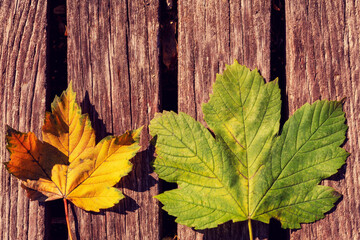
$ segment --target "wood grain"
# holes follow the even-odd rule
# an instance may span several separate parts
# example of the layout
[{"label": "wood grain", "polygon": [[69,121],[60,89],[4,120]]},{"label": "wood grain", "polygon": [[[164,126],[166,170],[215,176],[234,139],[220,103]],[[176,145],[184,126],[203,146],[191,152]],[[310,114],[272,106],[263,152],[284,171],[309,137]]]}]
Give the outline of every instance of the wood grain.
[{"label": "wood grain", "polygon": [[360,239],[360,194],[359,187],[360,181],[359,146],[358,127],[359,117],[359,93],[360,73],[359,69],[360,61],[360,47],[359,43],[360,33],[359,25],[360,7],[359,1],[328,1],[324,0],[310,1],[298,0],[294,1],[286,1],[286,61],[287,91],[290,114],[306,102],[313,102],[318,99],[341,100],[343,96],[347,98],[344,107],[349,127],[345,149],[351,153],[346,165],[335,176],[323,183],[331,186],[344,195],[332,213],[316,223],[303,225],[302,230],[292,231],[290,239]]},{"label": "wood grain", "polygon": [[89,213],[73,207],[75,223],[72,230],[77,232],[77,239],[160,239],[159,213],[158,202],[152,197],[158,193],[157,177],[151,170],[150,163],[153,154],[148,148],[149,136],[147,126],[150,120],[159,109],[159,64],[158,33],[159,29],[158,12],[158,1],[153,0],[143,1],[121,1],[109,0],[107,1],[67,1],[68,47],[68,78],[73,84],[75,90],[78,94],[77,98],[85,112],[89,113],[99,140],[107,134],[114,134],[118,135],[129,129],[134,129],[144,125],[141,143],[143,147],[140,153],[132,161],[134,165],[132,172],[121,180],[121,187],[126,197],[112,209],[100,212],[100,214]]},{"label": "wood grain", "polygon": [[[248,1],[220,1],[216,0],[204,1],[193,1],[178,1],[178,52],[178,109],[189,114],[204,123],[201,108],[202,103],[207,102],[217,73],[222,72],[227,64],[232,64],[235,59],[253,69],[257,67],[268,82],[270,75],[270,23],[271,1],[262,1],[258,0]],[[218,228],[202,231],[194,231],[187,227],[179,225],[178,230],[179,239],[248,239],[247,223],[227,223]],[[254,235],[259,239],[266,239],[268,235],[268,226],[264,224],[254,223]]]},{"label": "wood grain", "polygon": [[[160,78],[159,61],[159,1],[151,0],[139,1],[117,0],[94,1],[67,1],[68,65],[68,80],[72,82],[82,107],[90,116],[99,140],[109,134],[119,135],[128,129],[134,129],[147,124],[160,108],[159,95]],[[360,5],[359,0],[313,0],[285,0],[286,22],[286,99],[290,115],[305,102],[313,102],[318,99],[338,100],[347,97],[344,107],[349,127],[345,147],[351,154],[346,164],[337,175],[323,182],[342,193],[343,197],[334,210],[324,219],[312,224],[304,224],[301,230],[291,231],[290,239],[360,239],[360,175],[358,126],[360,111],[359,87],[360,83]],[[226,64],[232,64],[235,59],[251,68],[257,67],[266,80],[270,81],[270,32],[271,0],[232,1],[218,0],[198,1],[178,1],[178,109],[189,114],[204,124],[201,104],[208,101],[216,74],[223,71]],[[33,130],[39,137],[45,110],[47,52],[47,0],[1,0],[0,5],[0,94],[1,100],[0,107],[0,151],[2,163],[9,160],[9,155],[5,147],[5,124],[24,132]],[[142,151],[133,160],[134,168],[130,175],[122,179],[119,185],[127,197],[113,208],[96,214],[83,211],[71,205],[72,231],[78,239],[161,239],[162,227],[158,204],[152,197],[159,192],[158,181],[149,164],[153,154],[148,145],[150,137],[145,126],[142,137]],[[0,204],[0,239],[47,239],[45,206],[36,202],[30,202],[16,180],[3,167],[0,172],[1,191]],[[232,223],[228,222],[215,229],[196,231],[184,226],[178,225],[178,236],[181,240],[204,239],[248,239],[247,223]],[[268,239],[269,234],[268,225],[254,222],[253,227],[256,239]]]},{"label": "wood grain", "polygon": [[[6,149],[5,136],[6,132],[5,124],[24,132],[34,131],[39,137],[45,111],[45,97],[47,37],[46,26],[47,2],[43,0],[27,0],[21,1],[5,0],[0,2],[0,84],[0,107],[0,150],[1,162],[9,162],[9,154]],[[1,186],[0,209],[0,239],[45,239],[45,205],[29,201],[24,190],[20,186],[19,181],[9,174],[2,164],[0,175]]]}]

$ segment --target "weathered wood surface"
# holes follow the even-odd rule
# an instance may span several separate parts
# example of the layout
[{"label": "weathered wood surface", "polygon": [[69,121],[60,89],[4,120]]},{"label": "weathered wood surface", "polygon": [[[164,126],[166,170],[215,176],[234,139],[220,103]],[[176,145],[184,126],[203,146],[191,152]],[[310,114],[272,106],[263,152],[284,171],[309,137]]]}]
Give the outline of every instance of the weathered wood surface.
[{"label": "weathered wood surface", "polygon": [[[5,136],[6,132],[5,124],[21,131],[33,131],[39,136],[45,111],[45,94],[47,37],[46,32],[46,14],[47,2],[43,0],[27,0],[21,1],[5,0],[0,2],[0,84],[0,130],[0,150],[1,162],[9,162],[9,154],[6,149]],[[29,201],[24,190],[20,186],[19,181],[12,176],[2,166],[0,174],[1,187],[0,208],[0,239],[44,239],[45,233],[45,223],[44,204]]]},{"label": "weathered wood surface", "polygon": [[134,165],[131,173],[119,182],[126,197],[120,203],[110,210],[103,211],[99,214],[88,213],[73,207],[76,223],[71,230],[76,233],[78,239],[159,239],[160,230],[158,202],[152,197],[158,194],[157,176],[151,172],[150,163],[153,153],[147,149],[150,140],[147,127],[150,120],[159,109],[159,59],[158,36],[159,27],[158,16],[158,1],[153,0],[145,1],[125,1],[110,0],[106,1],[67,1],[68,59],[68,80],[73,82],[74,89],[78,94],[77,98],[82,104],[83,110],[89,113],[98,138],[103,138],[106,133],[118,135],[129,129],[134,129],[144,125],[141,143],[143,147],[141,152],[132,161]]},{"label": "weathered wood surface", "polygon": [[[129,129],[147,125],[161,104],[159,88],[161,84],[159,25],[159,1],[151,0],[143,1],[108,0],[104,1],[67,1],[68,65],[68,80],[72,82],[84,112],[89,112],[98,140],[109,134],[118,135]],[[314,1],[296,0],[286,0],[286,67],[285,78],[280,80],[286,92],[284,103],[290,114],[306,102],[313,102],[318,99],[339,100],[346,96],[345,110],[349,127],[345,148],[351,153],[346,166],[335,176],[323,183],[332,186],[344,195],[335,209],[324,219],[312,224],[304,224],[302,230],[290,231],[290,239],[360,239],[360,179],[358,123],[359,119],[360,49],[360,4],[358,0],[333,1],[319,0]],[[271,1],[254,0],[250,1],[224,1],[220,0],[198,1],[178,1],[178,110],[189,114],[204,123],[201,108],[202,103],[207,102],[217,72],[222,72],[226,64],[231,64],[235,59],[251,68],[258,68],[267,81],[271,80],[271,41],[270,36],[271,26]],[[45,86],[55,86],[46,80],[47,54],[47,0],[26,0],[22,1],[2,0],[0,4],[0,95],[1,99],[0,118],[0,152],[2,162],[8,161],[9,156],[5,147],[5,123],[21,131],[33,131],[40,136],[48,90]],[[127,197],[113,208],[96,214],[83,211],[71,206],[72,230],[77,239],[161,239],[162,223],[158,202],[152,198],[159,190],[157,176],[151,170],[152,151],[147,150],[149,135],[146,126],[142,136],[143,150],[133,161],[134,168],[130,175],[122,179],[119,185]],[[49,236],[44,205],[37,202],[29,202],[19,184],[3,167],[1,171],[0,225],[0,239],[44,239]],[[215,229],[198,231],[179,225],[177,235],[181,240],[196,239],[249,239],[246,223],[227,223]],[[253,223],[254,235],[259,239],[269,239],[269,226],[261,223]]]},{"label": "weathered wood surface", "polygon": [[324,183],[333,187],[344,196],[332,213],[328,215],[324,219],[312,224],[303,224],[302,230],[292,231],[290,239],[360,239],[360,193],[359,188],[360,184],[359,143],[359,117],[360,53],[360,47],[359,43],[360,35],[360,2],[356,0],[342,1],[330,1],[322,0],[316,1],[288,0],[285,7],[286,15],[286,90],[288,98],[290,114],[306,102],[313,102],[318,99],[338,100],[347,97],[344,107],[349,127],[347,135],[348,139],[344,148],[351,153],[346,165],[333,177]]},{"label": "weathered wood surface", "polygon": [[[207,102],[217,73],[222,72],[226,64],[232,64],[235,59],[253,69],[257,67],[268,82],[270,75],[270,23],[271,1],[254,0],[250,1],[224,1],[212,0],[206,1],[178,1],[178,14],[179,18],[178,41],[178,109],[189,114],[204,123],[201,107],[202,103]],[[247,223],[226,223],[218,228],[204,231],[195,231],[179,224],[178,231],[178,238],[183,239],[248,239]],[[254,235],[261,239],[267,239],[269,226],[261,223],[253,223]]]}]

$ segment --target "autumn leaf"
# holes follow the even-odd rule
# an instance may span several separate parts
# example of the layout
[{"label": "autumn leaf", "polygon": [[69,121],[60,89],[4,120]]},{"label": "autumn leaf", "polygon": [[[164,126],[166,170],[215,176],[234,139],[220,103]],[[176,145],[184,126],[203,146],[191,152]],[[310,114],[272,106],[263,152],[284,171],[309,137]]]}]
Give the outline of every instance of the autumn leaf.
[{"label": "autumn leaf", "polygon": [[10,161],[4,163],[9,172],[20,180],[28,195],[33,200],[48,201],[62,198],[70,201],[77,206],[85,210],[97,212],[101,209],[112,207],[124,197],[121,191],[113,186],[124,176],[131,172],[132,166],[129,160],[134,157],[140,148],[139,143],[141,128],[127,132],[121,136],[108,136],[95,145],[95,134],[87,114],[82,114],[81,109],[75,100],[76,95],[71,86],[59,97],[55,97],[52,106],[52,112],[47,112],[42,130],[42,142],[32,133],[21,133],[8,126],[7,131],[7,148],[10,153]]},{"label": "autumn leaf", "polygon": [[349,153],[339,147],[344,141],[347,128],[341,102],[324,100],[304,105],[285,123],[279,135],[281,99],[277,80],[265,84],[263,79],[256,69],[252,71],[236,62],[227,67],[223,74],[217,76],[209,102],[203,105],[204,119],[215,135],[215,138],[207,128],[185,113],[166,112],[157,114],[150,124],[150,134],[156,137],[156,158],[154,162],[155,172],[164,180],[177,183],[179,188],[162,193],[156,197],[164,204],[164,209],[177,218],[176,222],[198,229],[212,228],[227,221],[248,221],[251,228],[251,219],[269,223],[271,218],[277,218],[281,223],[283,228],[300,228],[300,223],[309,223],[322,218],[334,205],[340,194],[330,187],[318,185],[323,179],[335,174],[344,163]]}]

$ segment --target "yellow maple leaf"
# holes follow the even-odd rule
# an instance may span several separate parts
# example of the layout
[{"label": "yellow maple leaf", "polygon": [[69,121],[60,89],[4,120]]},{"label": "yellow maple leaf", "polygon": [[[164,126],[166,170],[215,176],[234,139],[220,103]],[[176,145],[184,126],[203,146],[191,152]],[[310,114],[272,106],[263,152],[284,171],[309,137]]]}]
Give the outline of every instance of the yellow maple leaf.
[{"label": "yellow maple leaf", "polygon": [[7,129],[7,148],[10,153],[10,161],[4,163],[10,173],[21,180],[23,188],[27,191],[27,195],[33,200],[48,201],[62,198],[71,202],[84,210],[97,212],[101,209],[112,207],[124,197],[121,191],[113,186],[124,176],[131,171],[132,165],[129,160],[134,157],[140,148],[139,143],[141,128],[133,131],[128,131],[121,136],[108,136],[95,145],[95,134],[87,114],[82,114],[81,109],[75,100],[76,95],[71,86],[58,97],[56,96],[52,104],[52,112],[47,112],[42,130],[43,141],[38,140],[34,133],[21,133],[9,127]]}]

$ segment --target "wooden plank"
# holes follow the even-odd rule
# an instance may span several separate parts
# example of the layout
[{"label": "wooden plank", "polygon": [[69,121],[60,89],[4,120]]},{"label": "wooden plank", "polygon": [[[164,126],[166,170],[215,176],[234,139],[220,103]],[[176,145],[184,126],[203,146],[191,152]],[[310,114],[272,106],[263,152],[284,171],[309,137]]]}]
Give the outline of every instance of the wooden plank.
[{"label": "wooden plank", "polygon": [[290,114],[306,102],[313,102],[318,99],[324,99],[339,100],[343,97],[347,97],[344,107],[349,127],[345,147],[351,154],[347,161],[346,167],[341,168],[340,172],[323,183],[331,186],[344,195],[335,209],[323,219],[313,224],[304,224],[302,230],[292,231],[290,239],[360,239],[360,193],[359,188],[360,184],[359,177],[360,170],[359,157],[359,137],[358,132],[359,101],[360,67],[360,47],[359,43],[360,33],[359,25],[360,7],[359,1],[334,1],[318,0],[314,1],[294,0],[288,0],[285,5],[286,17],[286,61],[287,91]]},{"label": "wooden plank", "polygon": [[[143,125],[147,126],[150,120],[159,109],[159,51],[157,42],[159,29],[158,10],[158,1],[153,0],[143,1],[124,1],[110,0],[106,1],[67,1],[68,47],[68,79],[72,81],[83,109],[90,114],[93,125],[97,132],[98,140],[109,133],[118,135],[129,129],[134,129]],[[78,239],[159,239],[160,228],[158,202],[152,197],[158,193],[157,178],[151,171],[150,163],[153,153],[147,149],[149,138],[148,130],[146,126],[142,136],[142,152],[133,160],[134,166],[131,174],[121,180],[121,186],[126,198],[110,210],[102,211],[98,214],[88,213],[76,208],[71,208],[75,213],[75,218],[73,222],[73,233],[76,229]]]},{"label": "wooden plank", "polygon": [[[205,2],[192,0],[193,1],[178,1],[178,26],[178,94],[179,110],[187,113],[204,123],[201,108],[201,104],[208,101],[210,92],[217,73],[223,71],[226,64],[232,64],[235,59],[253,69],[257,67],[268,82],[270,75],[270,23],[271,1],[262,1],[258,0],[248,1],[226,1],[210,0]],[[179,239],[248,239],[247,223],[227,223],[218,228],[202,231],[194,231],[187,227],[179,225],[178,230]],[[266,239],[268,235],[268,226],[260,223],[253,223],[254,234],[257,238]]]},{"label": "wooden plank", "polygon": [[[0,150],[1,162],[9,162],[9,154],[5,147],[5,124],[24,132],[32,131],[41,137],[41,128],[45,111],[45,94],[47,37],[46,28],[47,0],[27,0],[21,1],[5,0],[0,2],[0,74],[0,97],[1,101],[0,116]],[[1,189],[0,206],[0,239],[45,239],[45,206],[36,201],[30,203],[25,192],[20,186],[19,181],[9,174],[3,165],[0,172]]]}]

